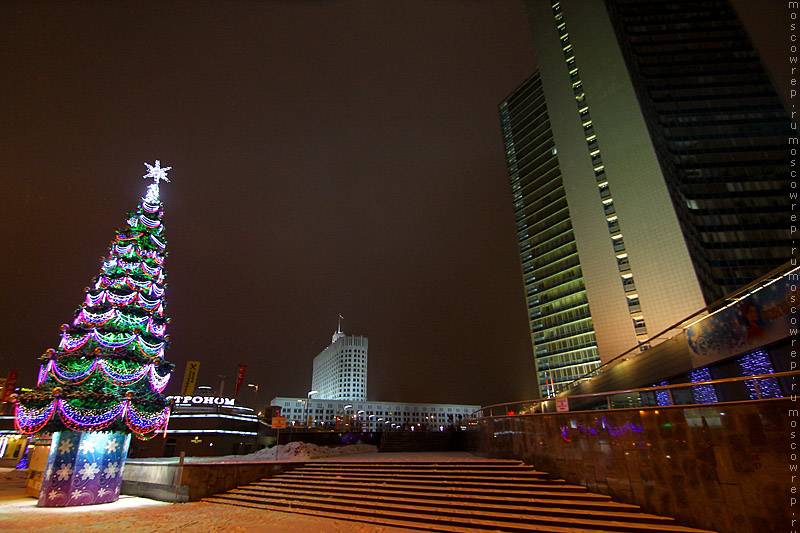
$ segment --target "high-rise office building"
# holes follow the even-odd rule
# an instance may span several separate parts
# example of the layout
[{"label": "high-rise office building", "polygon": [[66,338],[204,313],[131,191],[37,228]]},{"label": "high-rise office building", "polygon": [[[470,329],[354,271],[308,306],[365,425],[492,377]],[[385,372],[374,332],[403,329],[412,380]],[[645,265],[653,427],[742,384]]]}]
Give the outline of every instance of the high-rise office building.
[{"label": "high-rise office building", "polygon": [[507,160],[509,168],[529,321],[534,346],[537,375],[542,396],[546,396],[556,385],[571,381],[594,370],[600,363],[590,310],[568,206],[540,76],[536,73],[516,90],[499,106]]},{"label": "high-rise office building", "polygon": [[345,335],[340,328],[333,334],[331,344],[315,357],[313,362],[312,389],[318,391],[312,396],[319,399],[365,401],[367,389],[368,347],[368,338],[361,336]]},{"label": "high-rise office building", "polygon": [[[786,141],[790,131],[787,114],[734,11],[726,0],[647,1],[621,0],[527,0],[526,7],[540,71],[499,106],[511,181],[539,380],[548,368],[557,383],[568,377],[584,352],[594,349],[603,362],[644,341],[720,297],[748,283],[789,259],[788,206],[784,197],[788,168]],[[571,332],[559,326],[576,324]]]}]

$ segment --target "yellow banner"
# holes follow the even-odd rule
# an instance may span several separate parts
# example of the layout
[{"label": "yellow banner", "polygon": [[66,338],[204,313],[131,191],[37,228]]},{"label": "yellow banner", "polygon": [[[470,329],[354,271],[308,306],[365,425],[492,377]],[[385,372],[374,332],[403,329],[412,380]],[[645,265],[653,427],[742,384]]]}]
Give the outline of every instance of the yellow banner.
[{"label": "yellow banner", "polygon": [[200,363],[196,361],[188,361],[187,363],[181,394],[183,396],[191,395],[194,390],[197,379]]}]

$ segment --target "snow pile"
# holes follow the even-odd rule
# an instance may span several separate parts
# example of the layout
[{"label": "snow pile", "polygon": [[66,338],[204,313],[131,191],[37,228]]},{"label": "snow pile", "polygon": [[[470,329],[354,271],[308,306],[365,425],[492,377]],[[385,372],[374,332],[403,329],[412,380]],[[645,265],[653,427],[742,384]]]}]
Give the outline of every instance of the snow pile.
[{"label": "snow pile", "polygon": [[364,444],[360,444],[337,447],[331,447],[319,446],[314,444],[301,442],[292,442],[286,445],[273,446],[272,448],[260,450],[248,456],[254,458],[254,460],[273,460],[280,459],[303,460],[361,453],[374,453],[378,451],[377,446]]},{"label": "snow pile", "polygon": [[337,447],[326,447],[304,442],[292,442],[285,445],[278,445],[246,455],[232,455],[220,457],[212,457],[192,458],[192,462],[253,462],[279,460],[302,461],[318,458],[365,453],[375,453],[379,450],[375,445],[360,444]]},{"label": "snow pile", "polygon": [[[377,453],[378,447],[373,445],[361,444],[333,447],[326,447],[304,442],[292,442],[285,445],[274,446],[268,449],[263,449],[247,455],[236,455],[205,457],[186,457],[184,461],[186,464],[191,463],[239,463],[273,461],[307,461],[312,459],[342,456],[367,453]],[[133,461],[140,462],[174,463],[179,460],[175,457],[166,458],[151,458],[133,459]]]}]

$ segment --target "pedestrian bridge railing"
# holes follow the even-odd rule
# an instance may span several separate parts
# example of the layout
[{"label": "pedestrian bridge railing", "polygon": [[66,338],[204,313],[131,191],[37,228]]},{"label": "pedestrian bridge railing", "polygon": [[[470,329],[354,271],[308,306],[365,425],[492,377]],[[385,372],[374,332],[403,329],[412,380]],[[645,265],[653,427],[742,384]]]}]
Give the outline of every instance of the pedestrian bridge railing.
[{"label": "pedestrian bridge railing", "polygon": [[698,405],[789,397],[792,393],[791,379],[800,375],[800,370],[751,376],[736,377],[707,381],[691,382],[615,391],[557,397],[495,404],[483,407],[469,416],[473,421],[477,419],[576,411],[606,410],[640,408],[651,408]]}]

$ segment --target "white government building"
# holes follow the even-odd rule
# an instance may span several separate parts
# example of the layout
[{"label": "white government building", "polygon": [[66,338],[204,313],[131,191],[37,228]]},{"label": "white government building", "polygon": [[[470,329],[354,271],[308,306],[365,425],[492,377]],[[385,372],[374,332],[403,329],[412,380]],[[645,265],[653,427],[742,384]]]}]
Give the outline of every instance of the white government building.
[{"label": "white government building", "polygon": [[479,409],[480,405],[431,404],[382,401],[367,401],[368,340],[365,336],[345,335],[340,328],[333,334],[331,344],[315,357],[313,364],[312,389],[305,398],[277,397],[271,401],[271,405],[279,408],[289,426],[344,430],[372,431],[410,429],[441,430],[460,426],[462,419]]}]

